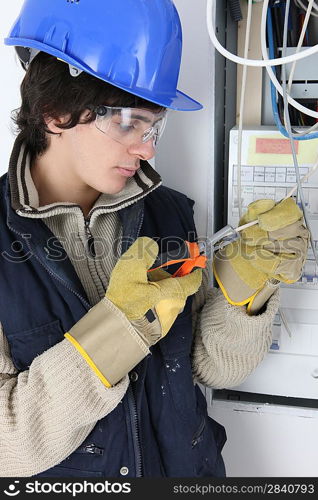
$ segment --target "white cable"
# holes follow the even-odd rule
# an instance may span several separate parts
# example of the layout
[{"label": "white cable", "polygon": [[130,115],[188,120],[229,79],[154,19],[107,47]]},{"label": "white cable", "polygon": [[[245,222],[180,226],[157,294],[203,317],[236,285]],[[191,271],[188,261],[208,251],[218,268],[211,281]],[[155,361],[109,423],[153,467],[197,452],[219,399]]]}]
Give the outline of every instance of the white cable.
[{"label": "white cable", "polygon": [[[298,53],[302,47],[303,41],[305,37],[307,28],[312,10],[314,2],[314,0],[309,0],[308,7],[305,17],[300,36],[298,42],[296,50],[296,53]],[[288,84],[288,92],[289,94],[291,89],[293,78],[294,73],[296,66],[296,61],[294,61],[292,65],[289,77]]]},{"label": "white cable", "polygon": [[[306,11],[308,7],[305,6],[301,1],[302,0],[295,0],[296,5],[297,5],[301,8]],[[318,13],[312,12],[311,15],[315,17],[318,17]],[[318,9],[317,3],[316,5],[314,1],[314,7],[317,11]]]},{"label": "white cable", "polygon": [[[308,7],[302,28],[302,30],[297,45],[296,52],[298,52],[302,46],[310,18],[314,5],[316,5],[314,0],[309,0]],[[305,136],[316,130],[318,127],[318,122],[310,127],[305,130],[307,131],[298,131],[294,126],[294,132],[293,137],[298,137]],[[290,73],[288,83],[288,92],[289,94],[292,86],[294,73],[297,62],[294,60]],[[297,0],[294,0],[296,4],[297,4]]]},{"label": "white cable", "polygon": [[[238,203],[239,217],[243,216],[242,215],[242,196],[241,173],[242,149],[243,116],[244,112],[245,98],[246,89],[247,71],[248,67],[244,64],[242,75],[241,93],[240,100],[239,116],[238,139],[237,162],[237,193]],[[248,0],[248,5],[247,20],[245,36],[244,53],[244,58],[247,58],[248,54],[250,38],[251,29],[252,11],[252,0]]]},{"label": "white cable", "polygon": [[293,134],[293,137],[305,136],[309,134],[309,133],[314,131],[318,129],[318,122],[308,128],[306,126],[306,130],[305,131],[299,130],[298,131],[296,127],[294,127],[294,132],[295,130],[296,134]]},{"label": "white cable", "polygon": [[[313,167],[308,171],[308,173],[301,178],[301,183],[305,182],[318,168],[318,157]],[[235,231],[239,232],[258,223],[258,220],[255,220],[235,228]],[[298,184],[296,184],[289,192],[285,198],[283,200],[287,199],[288,198],[294,194],[294,193],[298,188]]]},{"label": "white cable", "polygon": [[[306,32],[312,8],[313,8],[314,0],[309,0],[308,9],[304,21],[299,39],[296,50],[297,54],[302,46],[303,42]],[[299,132],[294,126],[292,136],[297,138],[298,137],[307,136],[318,128],[318,122],[311,127],[307,127],[305,131],[301,130]],[[294,61],[291,70],[288,83],[288,92],[290,92],[293,80],[293,77],[297,61]],[[296,4],[298,0],[294,0]]]},{"label": "white cable", "polygon": [[[314,257],[317,265],[318,265],[318,255],[316,250],[308,214],[305,203],[304,195],[299,170],[299,166],[296,151],[294,138],[292,137],[292,133],[289,113],[288,106],[288,100],[286,76],[286,68],[284,64],[282,67],[283,97],[284,103],[284,114],[286,126],[287,134],[288,132],[292,152],[292,156],[295,169],[296,178],[298,187],[298,192],[300,196],[304,219],[308,230],[310,234],[310,241]],[[289,13],[290,5],[290,0],[286,0],[286,4],[284,24],[283,41],[283,56],[286,52],[287,46],[288,22]]]},{"label": "white cable", "polygon": [[[318,52],[318,44],[308,48],[298,54],[294,54],[282,58],[261,60],[251,59],[244,59],[226,50],[220,43],[216,37],[213,18],[214,6],[214,2],[217,0],[207,0],[207,24],[209,35],[214,46],[223,56],[238,64],[257,67],[268,67],[291,63],[298,60],[308,57]],[[262,13],[262,19],[264,18],[266,28],[266,18],[269,0],[264,0],[264,3]]]},{"label": "white cable", "polygon": [[[283,95],[282,87],[281,86],[273,72],[272,68],[269,66],[290,63],[318,52],[318,44],[297,54],[294,54],[284,58],[273,59],[269,59],[268,56],[266,42],[266,23],[268,4],[269,0],[264,0],[264,3],[262,13],[261,32],[262,52],[263,60],[256,60],[244,59],[234,55],[225,49],[219,42],[216,36],[213,22],[214,16],[214,7],[213,0],[207,0],[207,23],[209,35],[214,46],[222,55],[236,63],[251,66],[265,66],[270,78],[278,92]],[[288,102],[302,113],[314,118],[318,118],[318,113],[310,109],[303,106],[288,95]]]},{"label": "white cable", "polygon": [[[262,14],[261,33],[261,43],[262,55],[265,60],[269,60],[268,56],[268,52],[266,42],[266,22],[267,12],[264,17]],[[296,101],[288,95],[288,102],[294,107],[303,113],[314,118],[318,118],[318,113],[303,106]],[[267,66],[266,65],[266,69],[270,78],[278,92],[283,96],[283,91],[282,87],[278,81],[271,67]]]},{"label": "white cable", "polygon": [[279,313],[281,317],[281,319],[290,338],[292,337],[292,334],[288,324],[287,319],[284,312],[283,313],[282,307],[279,307]]},{"label": "white cable", "polygon": [[[309,171],[306,175],[301,178],[301,183],[305,182],[317,169],[318,167],[318,158],[316,162],[314,165]],[[284,200],[290,197],[297,191],[298,187],[297,183],[289,192],[284,199]]]}]

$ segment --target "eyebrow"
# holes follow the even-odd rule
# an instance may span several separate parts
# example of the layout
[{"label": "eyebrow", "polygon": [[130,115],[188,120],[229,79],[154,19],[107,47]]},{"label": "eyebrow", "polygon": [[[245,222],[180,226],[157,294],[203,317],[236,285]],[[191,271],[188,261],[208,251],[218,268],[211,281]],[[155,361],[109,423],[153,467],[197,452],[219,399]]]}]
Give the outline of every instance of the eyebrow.
[{"label": "eyebrow", "polygon": [[136,114],[132,114],[131,117],[131,118],[136,119],[138,119],[145,122],[146,123],[153,123],[151,119],[144,117],[146,116]]},{"label": "eyebrow", "polygon": [[142,115],[132,114],[131,117],[133,119],[138,119],[146,123],[152,123],[152,127],[153,126],[157,123],[163,118],[161,117],[159,118],[153,122],[153,121],[147,118]]}]

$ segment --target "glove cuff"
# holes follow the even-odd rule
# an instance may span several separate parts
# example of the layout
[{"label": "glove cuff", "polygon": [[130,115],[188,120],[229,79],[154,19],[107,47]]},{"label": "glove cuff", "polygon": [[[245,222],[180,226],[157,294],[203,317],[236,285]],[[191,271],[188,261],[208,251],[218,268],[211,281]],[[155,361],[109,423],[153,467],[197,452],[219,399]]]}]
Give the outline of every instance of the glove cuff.
[{"label": "glove cuff", "polygon": [[105,297],[76,323],[65,336],[80,353],[106,387],[110,387],[116,384],[120,380],[149,353],[148,345],[135,330],[124,314],[109,300]]},{"label": "glove cuff", "polygon": [[160,322],[156,313],[154,310],[150,309],[143,317],[137,320],[131,321],[131,324],[141,337],[148,346],[153,345],[157,342],[162,338],[162,330]]},{"label": "glove cuff", "polygon": [[233,268],[229,259],[217,252],[213,261],[213,270],[215,278],[225,297],[230,304],[240,306],[245,305],[251,301],[261,288],[261,285],[259,289],[253,288],[243,281]]}]

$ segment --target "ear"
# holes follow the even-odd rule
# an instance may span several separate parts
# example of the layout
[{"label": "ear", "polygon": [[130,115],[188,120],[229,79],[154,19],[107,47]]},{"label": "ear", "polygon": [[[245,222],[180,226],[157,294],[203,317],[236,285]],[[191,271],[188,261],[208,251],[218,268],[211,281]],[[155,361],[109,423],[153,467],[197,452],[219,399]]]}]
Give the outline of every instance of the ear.
[{"label": "ear", "polygon": [[92,113],[93,112],[89,109],[86,109],[86,111],[85,109],[81,115],[80,120],[85,120],[89,118]]},{"label": "ear", "polygon": [[67,122],[68,118],[67,116],[63,116],[58,118],[53,118],[48,116],[44,116],[44,120],[47,128],[52,132],[56,134],[61,134],[63,131],[63,129],[59,128],[58,125],[62,124]]}]

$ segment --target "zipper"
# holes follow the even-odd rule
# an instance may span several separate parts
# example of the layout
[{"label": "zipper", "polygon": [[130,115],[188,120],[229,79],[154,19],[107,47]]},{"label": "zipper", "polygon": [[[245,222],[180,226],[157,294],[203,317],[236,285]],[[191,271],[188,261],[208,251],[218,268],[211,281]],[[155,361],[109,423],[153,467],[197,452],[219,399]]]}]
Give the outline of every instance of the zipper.
[{"label": "zipper", "polygon": [[140,434],[138,417],[136,401],[134,390],[133,391],[132,387],[130,383],[128,390],[128,402],[130,414],[130,420],[131,424],[133,441],[134,449],[135,461],[136,473],[136,477],[143,477],[143,471],[142,458],[140,438]]},{"label": "zipper", "polygon": [[84,454],[86,453],[91,454],[98,455],[102,456],[104,453],[104,449],[97,446],[93,443],[86,445],[79,448],[74,452],[76,453],[80,453]]},{"label": "zipper", "polygon": [[88,251],[93,258],[97,257],[96,256],[94,241],[94,238],[90,230],[89,225],[90,219],[86,219],[85,217],[84,221],[85,225],[85,235],[86,233]]},{"label": "zipper", "polygon": [[[57,275],[54,273],[46,266],[43,263],[39,258],[33,251],[31,246],[30,245],[28,240],[26,240],[27,245],[29,249],[31,252],[42,266],[48,273],[48,274],[61,283],[71,292],[79,298],[89,311],[91,309],[91,305],[77,292],[73,289],[63,280]],[[20,237],[22,235],[17,231],[11,226],[10,225],[10,229],[16,234]]]},{"label": "zipper", "polygon": [[201,441],[203,432],[205,428],[206,422],[205,417],[203,417],[203,418],[198,429],[195,433],[192,439],[191,446],[192,444],[192,448],[193,448]]},{"label": "zipper", "polygon": [[142,210],[141,216],[140,223],[137,230],[136,238],[138,238],[143,222],[144,218],[144,210]]},{"label": "zipper", "polygon": [[[128,403],[130,414],[130,418],[134,448],[135,459],[136,469],[136,477],[143,477],[144,475],[142,459],[141,443],[140,436],[140,428],[137,409],[136,396],[134,389],[130,382],[127,393],[128,397]],[[140,223],[137,230],[136,238],[138,238],[142,225],[144,217],[144,213],[142,212]]]}]

